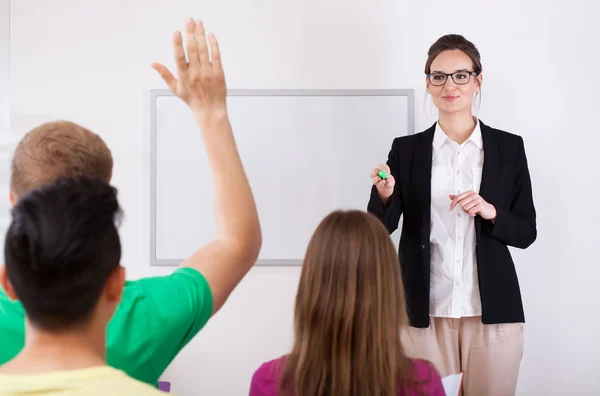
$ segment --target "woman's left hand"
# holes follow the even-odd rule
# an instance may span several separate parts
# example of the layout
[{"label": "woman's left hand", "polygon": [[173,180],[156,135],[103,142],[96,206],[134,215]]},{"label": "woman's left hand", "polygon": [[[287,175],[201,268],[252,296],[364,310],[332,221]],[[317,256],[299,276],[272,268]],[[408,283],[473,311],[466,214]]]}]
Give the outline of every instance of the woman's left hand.
[{"label": "woman's left hand", "polygon": [[495,207],[487,202],[477,193],[471,190],[472,191],[467,191],[458,195],[449,195],[450,200],[451,198],[450,210],[452,210],[458,205],[460,205],[464,211],[473,217],[479,214],[483,219],[494,221],[496,217],[496,211]]}]

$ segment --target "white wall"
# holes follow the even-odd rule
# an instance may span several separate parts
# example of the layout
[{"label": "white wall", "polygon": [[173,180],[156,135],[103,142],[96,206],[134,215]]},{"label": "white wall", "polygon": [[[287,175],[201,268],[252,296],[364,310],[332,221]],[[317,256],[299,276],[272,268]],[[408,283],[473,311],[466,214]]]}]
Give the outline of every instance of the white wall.
[{"label": "white wall", "polygon": [[6,230],[10,220],[10,214],[9,212],[10,204],[6,198],[9,190],[10,147],[9,98],[9,59],[10,55],[9,51],[10,23],[10,4],[9,0],[0,0],[0,241],[4,240]]},{"label": "white wall", "polygon": [[[598,259],[600,212],[597,202],[600,136],[597,118],[600,88],[598,69],[600,61],[597,50],[599,2],[592,0],[550,5],[531,0],[505,1],[496,5],[468,0],[413,2],[386,0],[289,1],[263,0],[246,1],[156,0],[20,0],[11,2],[11,131],[15,140],[39,122],[63,117],[82,123],[101,134],[113,150],[116,166],[114,179],[127,215],[122,231],[124,259],[130,278],[167,273],[172,269],[149,268],[148,247],[149,164],[144,92],[164,85],[149,66],[153,60],[171,64],[171,32],[188,16],[201,17],[220,40],[229,88],[416,88],[416,125],[420,131],[435,121],[426,117],[423,110],[424,82],[423,68],[428,47],[442,34],[458,31],[476,43],[483,55],[484,85],[480,117],[489,124],[524,136],[539,216],[539,240],[528,250],[515,252],[526,309],[526,345],[519,386],[520,395],[591,395],[600,393],[600,342],[597,337],[600,315],[595,305],[600,298]],[[252,373],[261,361],[285,353],[291,342],[292,306],[300,268],[264,268],[254,268],[224,308],[178,358],[165,374],[178,394],[244,395]]]},{"label": "white wall", "polygon": [[10,20],[10,0],[0,0],[0,136],[6,136],[9,132],[9,56]]}]

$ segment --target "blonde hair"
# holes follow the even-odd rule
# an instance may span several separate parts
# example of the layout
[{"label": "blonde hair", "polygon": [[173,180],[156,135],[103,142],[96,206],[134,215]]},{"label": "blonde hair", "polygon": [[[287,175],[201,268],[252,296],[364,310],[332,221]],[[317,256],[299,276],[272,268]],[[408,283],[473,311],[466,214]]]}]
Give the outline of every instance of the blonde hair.
[{"label": "blonde hair", "polygon": [[113,164],[112,154],[103,140],[97,135],[77,124],[66,121],[58,121],[43,124],[29,132],[19,143],[13,156],[11,168],[11,191],[16,199],[38,187],[64,177],[83,176],[94,179],[99,179],[107,183],[111,180]]}]

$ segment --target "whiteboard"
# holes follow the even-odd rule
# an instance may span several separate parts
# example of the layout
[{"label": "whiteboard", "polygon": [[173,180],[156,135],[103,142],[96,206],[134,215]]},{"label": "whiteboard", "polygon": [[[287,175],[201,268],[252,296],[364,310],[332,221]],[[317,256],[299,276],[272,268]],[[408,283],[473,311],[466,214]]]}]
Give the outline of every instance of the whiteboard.
[{"label": "whiteboard", "polygon": [[[414,90],[328,90],[320,91],[300,90],[286,91],[228,91],[228,111],[238,149],[250,182],[258,209],[262,230],[263,244],[257,265],[300,265],[312,233],[324,216],[336,209],[366,209],[372,184],[369,175],[373,167],[386,160],[394,138],[413,133]],[[177,265],[200,247],[214,240],[216,234],[213,207],[213,191],[208,159],[192,113],[180,99],[165,90],[150,91],[151,139],[151,234],[150,251],[151,265]],[[392,236],[397,244],[397,232]]]}]

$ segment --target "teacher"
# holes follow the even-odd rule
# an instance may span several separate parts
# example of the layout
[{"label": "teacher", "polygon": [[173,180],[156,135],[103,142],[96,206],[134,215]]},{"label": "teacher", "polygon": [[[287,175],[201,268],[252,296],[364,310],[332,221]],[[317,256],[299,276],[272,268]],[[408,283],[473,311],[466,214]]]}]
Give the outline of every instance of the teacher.
[{"label": "teacher", "polygon": [[399,252],[411,328],[402,335],[407,338],[409,355],[431,361],[443,376],[463,372],[463,391],[466,396],[514,395],[523,351],[523,332],[524,314],[518,278],[508,247],[527,248],[535,241],[537,234],[531,183],[522,137],[489,127],[472,115],[473,101],[481,99],[482,67],[479,52],[473,43],[459,35],[446,35],[437,40],[429,49],[425,70],[427,91],[439,113],[438,121],[424,132],[394,139],[387,162],[372,170],[371,177],[373,182],[368,211],[378,217],[392,234],[398,227],[400,216],[404,214]]}]

